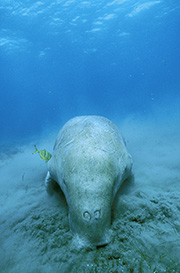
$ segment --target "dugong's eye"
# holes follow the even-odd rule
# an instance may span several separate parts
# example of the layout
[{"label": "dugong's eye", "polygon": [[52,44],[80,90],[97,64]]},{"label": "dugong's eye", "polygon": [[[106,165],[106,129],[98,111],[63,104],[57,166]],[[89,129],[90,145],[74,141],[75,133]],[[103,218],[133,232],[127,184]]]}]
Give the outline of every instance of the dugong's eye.
[{"label": "dugong's eye", "polygon": [[63,183],[66,187],[67,186],[66,182],[63,178]]}]

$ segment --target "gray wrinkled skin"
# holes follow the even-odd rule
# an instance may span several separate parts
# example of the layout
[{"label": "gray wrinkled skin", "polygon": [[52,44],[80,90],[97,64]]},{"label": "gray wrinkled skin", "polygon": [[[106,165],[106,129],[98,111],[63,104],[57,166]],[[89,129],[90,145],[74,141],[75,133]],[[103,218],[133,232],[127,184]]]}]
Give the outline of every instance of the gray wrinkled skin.
[{"label": "gray wrinkled skin", "polygon": [[58,135],[54,146],[53,155],[48,164],[48,172],[45,183],[48,191],[53,180],[57,182],[60,186],[65,195],[69,208],[69,219],[70,227],[76,238],[83,245],[98,246],[106,244],[110,242],[111,208],[114,198],[121,184],[131,173],[132,161],[131,157],[127,151],[124,141],[117,128],[111,121],[103,117],[97,116],[80,116],[72,119],[67,122],[60,131]]}]

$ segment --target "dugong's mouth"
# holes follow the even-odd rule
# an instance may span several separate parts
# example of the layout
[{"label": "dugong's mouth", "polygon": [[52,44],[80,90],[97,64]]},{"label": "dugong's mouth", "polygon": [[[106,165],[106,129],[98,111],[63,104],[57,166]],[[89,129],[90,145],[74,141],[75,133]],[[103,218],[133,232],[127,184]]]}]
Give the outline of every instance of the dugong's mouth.
[{"label": "dugong's mouth", "polygon": [[106,231],[100,241],[97,240],[95,243],[95,246],[98,247],[103,247],[109,244],[111,240],[111,230],[107,230],[109,231]]},{"label": "dugong's mouth", "polygon": [[103,236],[92,238],[94,237],[89,238],[89,237],[81,234],[81,235],[76,233],[75,235],[74,233],[74,239],[75,245],[76,245],[81,248],[95,248],[93,247],[99,248],[107,246],[110,242],[111,235],[111,231],[109,229]]}]

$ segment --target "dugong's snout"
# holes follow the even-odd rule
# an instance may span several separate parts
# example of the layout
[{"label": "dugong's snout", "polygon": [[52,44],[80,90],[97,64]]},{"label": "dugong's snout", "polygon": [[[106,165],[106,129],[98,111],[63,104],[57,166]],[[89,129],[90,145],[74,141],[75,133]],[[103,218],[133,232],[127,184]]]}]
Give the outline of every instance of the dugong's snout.
[{"label": "dugong's snout", "polygon": [[100,246],[107,245],[110,241],[110,236],[111,232],[110,229],[111,221],[111,217],[110,212],[108,213],[103,210],[105,209],[100,208],[97,208],[93,209],[85,209],[78,213],[78,216],[77,214],[77,210],[75,213],[71,211],[69,215],[70,225],[72,232],[78,235],[79,239],[83,241],[85,245],[86,244],[89,245]]},{"label": "dugong's snout", "polygon": [[99,221],[99,220],[101,217],[101,209],[96,209],[95,211],[91,213],[87,210],[86,209],[83,213],[83,216],[84,220],[88,222]]}]

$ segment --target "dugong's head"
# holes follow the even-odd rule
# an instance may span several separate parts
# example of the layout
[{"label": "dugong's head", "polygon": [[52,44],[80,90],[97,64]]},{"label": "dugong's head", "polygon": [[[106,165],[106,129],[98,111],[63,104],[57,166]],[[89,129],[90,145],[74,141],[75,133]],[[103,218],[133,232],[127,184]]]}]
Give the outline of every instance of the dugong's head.
[{"label": "dugong's head", "polygon": [[68,185],[69,186],[65,192],[65,194],[69,207],[69,219],[70,227],[75,236],[79,241],[80,244],[90,246],[102,246],[107,244],[110,242],[110,238],[111,214],[111,209],[113,192],[112,185],[111,181],[108,181],[107,177],[103,177],[99,177],[83,178],[87,181],[77,181],[75,176]]}]

